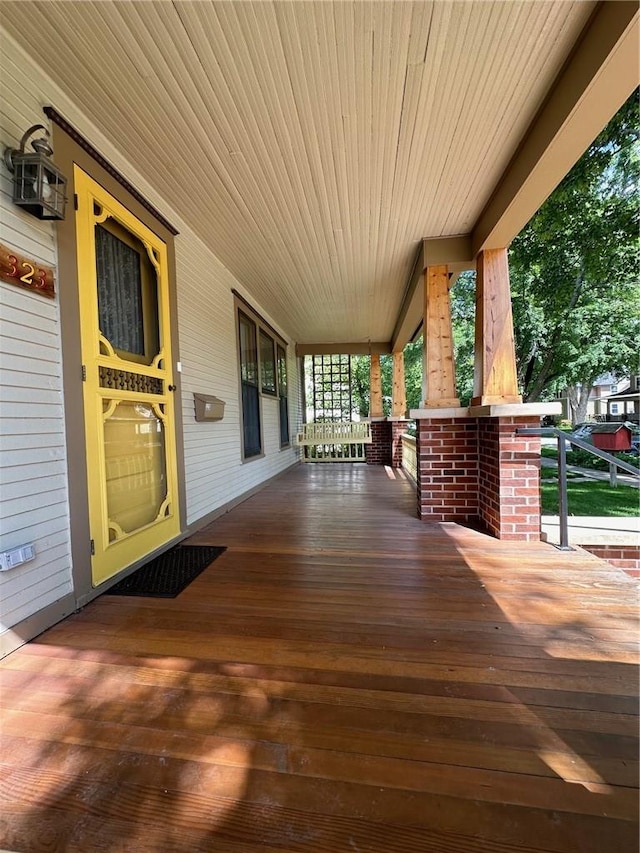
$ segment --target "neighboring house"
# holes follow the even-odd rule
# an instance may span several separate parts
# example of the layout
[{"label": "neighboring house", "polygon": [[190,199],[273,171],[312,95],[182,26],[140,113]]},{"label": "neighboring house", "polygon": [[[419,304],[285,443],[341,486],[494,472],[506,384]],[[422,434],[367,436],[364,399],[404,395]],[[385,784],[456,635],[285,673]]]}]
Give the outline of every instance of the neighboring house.
[{"label": "neighboring house", "polygon": [[[607,418],[607,401],[610,396],[628,390],[630,382],[628,378],[618,378],[612,374],[608,373],[596,379],[590,393],[587,405],[586,420],[603,420]],[[559,399],[562,405],[562,418],[571,419],[571,412],[568,398],[565,393]]]},{"label": "neighboring house", "polygon": [[618,378],[611,374],[606,374],[595,381],[589,400],[587,413],[589,419],[602,416],[606,416],[607,412],[606,400],[613,394],[626,390],[629,386],[629,378]]},{"label": "neighboring house", "polygon": [[606,400],[606,412],[607,420],[612,421],[628,421],[640,423],[640,375],[633,375],[630,380],[626,382],[624,387],[611,393]]}]

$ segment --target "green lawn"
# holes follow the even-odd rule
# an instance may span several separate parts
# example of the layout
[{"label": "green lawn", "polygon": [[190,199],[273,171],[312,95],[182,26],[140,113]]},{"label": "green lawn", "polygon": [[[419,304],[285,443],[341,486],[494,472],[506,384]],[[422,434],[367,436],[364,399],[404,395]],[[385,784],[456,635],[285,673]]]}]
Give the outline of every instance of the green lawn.
[{"label": "green lawn", "polygon": [[[631,487],[620,485],[613,489],[607,482],[596,481],[587,483],[567,482],[569,515],[580,516],[630,517],[640,515],[640,490]],[[542,499],[542,513],[548,515],[558,515],[558,489],[557,482],[549,481],[543,481],[541,485]]]}]

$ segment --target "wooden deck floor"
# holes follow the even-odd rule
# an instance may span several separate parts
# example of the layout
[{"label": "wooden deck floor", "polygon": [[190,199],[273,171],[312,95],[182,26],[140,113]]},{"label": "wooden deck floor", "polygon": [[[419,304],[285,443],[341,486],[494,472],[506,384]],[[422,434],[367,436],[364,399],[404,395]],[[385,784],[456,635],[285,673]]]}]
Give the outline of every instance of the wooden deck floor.
[{"label": "wooden deck floor", "polygon": [[637,851],[637,587],[631,577],[584,553],[561,554],[548,545],[501,543],[455,525],[428,526],[414,518],[414,493],[406,481],[380,467],[309,465],[295,469],[193,538],[191,542],[228,545],[228,550],[175,600],[102,597],[2,662],[0,847],[25,853],[84,851],[270,853],[477,853],[519,851],[630,853]]}]

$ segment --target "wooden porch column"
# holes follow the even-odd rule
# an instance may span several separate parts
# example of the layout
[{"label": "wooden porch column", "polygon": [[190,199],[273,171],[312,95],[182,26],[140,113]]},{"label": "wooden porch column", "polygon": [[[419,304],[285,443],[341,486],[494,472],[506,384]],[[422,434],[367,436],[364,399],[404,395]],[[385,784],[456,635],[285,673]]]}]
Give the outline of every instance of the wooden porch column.
[{"label": "wooden porch column", "polygon": [[393,352],[393,378],[392,401],[392,417],[405,417],[406,409],[406,394],[404,364],[404,352],[402,350]]},{"label": "wooden porch column", "polygon": [[379,354],[371,354],[370,359],[370,409],[369,414],[371,418],[379,418],[383,417],[380,358]]},{"label": "wooden porch column", "polygon": [[518,391],[507,248],[481,251],[477,258],[474,393],[472,405],[483,405],[521,403],[522,398]]},{"label": "wooden porch column", "polygon": [[449,290],[449,274],[447,265],[428,266],[425,271],[424,282],[425,295],[424,302],[424,345],[423,398],[420,408],[457,408],[460,404],[456,394],[455,371]]}]

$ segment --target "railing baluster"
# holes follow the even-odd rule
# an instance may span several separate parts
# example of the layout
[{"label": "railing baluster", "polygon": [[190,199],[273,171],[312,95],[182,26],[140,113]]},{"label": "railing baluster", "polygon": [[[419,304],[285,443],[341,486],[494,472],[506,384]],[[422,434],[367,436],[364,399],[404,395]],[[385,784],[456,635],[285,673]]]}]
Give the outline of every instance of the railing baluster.
[{"label": "railing baluster", "polygon": [[558,477],[558,494],[560,537],[559,550],[574,550],[569,546],[568,535],[568,501],[567,478],[566,444],[563,438],[559,438],[557,443]]}]

